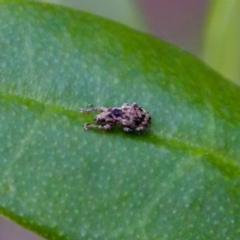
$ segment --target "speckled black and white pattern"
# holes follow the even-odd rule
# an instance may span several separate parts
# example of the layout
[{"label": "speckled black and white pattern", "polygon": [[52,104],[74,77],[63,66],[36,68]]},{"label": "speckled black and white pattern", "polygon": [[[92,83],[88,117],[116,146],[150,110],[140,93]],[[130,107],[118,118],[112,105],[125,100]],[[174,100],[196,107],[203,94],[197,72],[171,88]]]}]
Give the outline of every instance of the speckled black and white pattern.
[{"label": "speckled black and white pattern", "polygon": [[120,124],[123,128],[124,131],[129,132],[133,131],[133,130],[137,131],[141,131],[146,129],[149,125],[151,122],[151,117],[148,112],[136,103],[131,104],[125,103],[124,103],[121,108],[113,107],[108,108],[102,107],[96,107],[89,109],[80,109],[80,112],[83,112],[98,111],[100,112],[94,119],[95,122],[100,124],[85,124],[84,129],[87,130],[90,128],[98,128],[107,130],[111,129],[114,125]]}]

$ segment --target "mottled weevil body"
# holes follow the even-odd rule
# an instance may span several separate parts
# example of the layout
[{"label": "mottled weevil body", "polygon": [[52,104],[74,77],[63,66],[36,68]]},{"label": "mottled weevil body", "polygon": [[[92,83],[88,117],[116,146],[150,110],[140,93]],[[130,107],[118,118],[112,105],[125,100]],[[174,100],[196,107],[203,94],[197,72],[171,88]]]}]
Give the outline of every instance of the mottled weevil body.
[{"label": "mottled weevil body", "polygon": [[140,131],[144,130],[148,127],[151,122],[151,117],[148,112],[136,103],[131,104],[125,103],[120,108],[116,107],[112,107],[108,108],[104,107],[95,107],[88,109],[80,109],[80,112],[85,112],[98,111],[99,113],[94,119],[94,121],[99,124],[95,124],[87,123],[84,125],[84,129],[87,130],[90,128],[98,128],[107,130],[111,129],[114,125],[121,125],[124,131],[129,132],[136,130],[134,131]]}]

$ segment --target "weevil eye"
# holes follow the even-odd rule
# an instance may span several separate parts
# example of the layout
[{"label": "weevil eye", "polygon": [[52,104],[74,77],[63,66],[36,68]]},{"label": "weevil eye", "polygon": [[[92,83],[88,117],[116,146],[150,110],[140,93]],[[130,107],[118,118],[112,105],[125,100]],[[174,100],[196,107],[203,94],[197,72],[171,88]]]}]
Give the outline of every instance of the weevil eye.
[{"label": "weevil eye", "polygon": [[103,118],[101,118],[95,117],[94,120],[96,122],[105,122],[107,121]]}]

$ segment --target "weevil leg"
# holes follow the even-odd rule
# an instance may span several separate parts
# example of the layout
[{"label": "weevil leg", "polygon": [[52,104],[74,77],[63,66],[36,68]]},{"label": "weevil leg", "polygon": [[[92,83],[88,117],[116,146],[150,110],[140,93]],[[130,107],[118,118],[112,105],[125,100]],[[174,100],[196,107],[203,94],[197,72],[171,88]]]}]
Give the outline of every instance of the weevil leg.
[{"label": "weevil leg", "polygon": [[123,127],[123,130],[126,132],[131,132],[132,130],[132,129],[127,127]]},{"label": "weevil leg", "polygon": [[136,131],[141,131],[146,129],[146,127],[144,126],[140,126],[142,127],[138,127],[137,126]]},{"label": "weevil leg", "polygon": [[106,125],[99,127],[105,130],[109,130],[113,127],[112,126],[111,124],[106,124]]},{"label": "weevil leg", "polygon": [[103,107],[94,107],[87,109],[81,108],[78,110],[82,113],[86,112],[86,113],[94,111],[103,112],[103,111],[107,111],[107,108]]},{"label": "weevil leg", "polygon": [[110,124],[102,125],[90,124],[86,123],[84,126],[84,129],[87,130],[90,128],[96,128],[101,129],[108,130],[112,128],[112,125]]},{"label": "weevil leg", "polygon": [[98,126],[97,125],[86,123],[84,125],[84,130],[88,130],[89,128],[93,128],[94,126]]}]

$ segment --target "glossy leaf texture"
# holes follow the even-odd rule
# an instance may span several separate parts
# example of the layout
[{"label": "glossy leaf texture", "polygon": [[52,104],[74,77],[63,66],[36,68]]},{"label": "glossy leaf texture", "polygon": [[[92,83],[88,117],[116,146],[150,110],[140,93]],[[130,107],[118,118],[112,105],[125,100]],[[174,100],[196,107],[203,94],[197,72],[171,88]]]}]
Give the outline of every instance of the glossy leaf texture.
[{"label": "glossy leaf texture", "polygon": [[[238,239],[240,235],[239,221],[240,207],[240,107],[240,91],[239,87],[225,80],[198,60],[182,50],[159,40],[116,23],[86,13],[57,6],[37,3],[5,1],[0,4],[0,192],[0,212],[22,225],[49,239],[221,239]],[[83,131],[83,123],[93,121],[94,114],[82,114],[77,110],[90,104],[98,106],[120,106],[125,102],[136,102],[148,110],[152,117],[151,129],[142,133],[124,133],[120,127],[109,131],[95,130]]]}]

